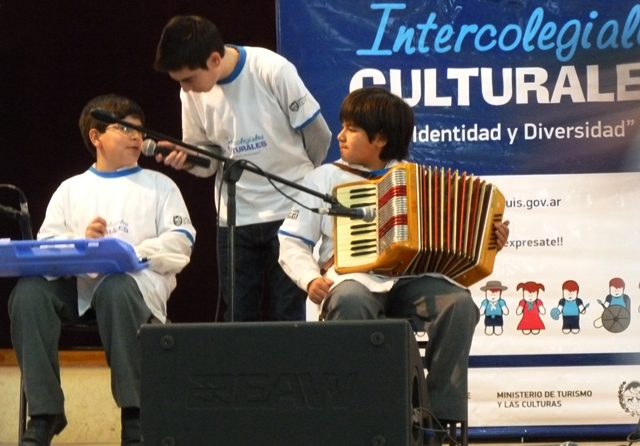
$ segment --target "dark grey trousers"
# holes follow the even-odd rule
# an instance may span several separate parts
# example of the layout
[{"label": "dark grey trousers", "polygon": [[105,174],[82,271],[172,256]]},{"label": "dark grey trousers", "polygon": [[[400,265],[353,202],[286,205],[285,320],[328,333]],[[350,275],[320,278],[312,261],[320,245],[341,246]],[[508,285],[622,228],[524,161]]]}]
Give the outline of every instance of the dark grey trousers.
[{"label": "dark grey trousers", "polygon": [[402,318],[408,320],[415,331],[428,333],[428,342],[425,354],[427,365],[427,386],[434,416],[440,420],[451,420],[462,421],[468,419],[468,359],[474,331],[479,319],[479,311],[471,297],[470,292],[442,278],[423,276],[424,277],[400,279],[388,293],[373,293],[365,286],[352,280],[345,281],[335,286],[329,293],[324,304],[326,312],[325,320],[354,320],[390,318]]},{"label": "dark grey trousers", "polygon": [[[9,313],[11,321],[11,339],[23,377],[30,416],[44,414],[58,414],[64,412],[64,396],[60,383],[60,370],[58,358],[58,346],[62,324],[79,322],[76,283],[75,278],[48,281],[41,277],[23,277],[18,282],[9,299]],[[134,279],[126,274],[114,274],[106,277],[95,292],[91,305],[95,312],[100,337],[111,372],[111,385],[113,397],[119,407],[140,407],[140,375],[141,371],[139,345],[137,338],[137,332],[140,326],[151,318],[151,314]]]}]

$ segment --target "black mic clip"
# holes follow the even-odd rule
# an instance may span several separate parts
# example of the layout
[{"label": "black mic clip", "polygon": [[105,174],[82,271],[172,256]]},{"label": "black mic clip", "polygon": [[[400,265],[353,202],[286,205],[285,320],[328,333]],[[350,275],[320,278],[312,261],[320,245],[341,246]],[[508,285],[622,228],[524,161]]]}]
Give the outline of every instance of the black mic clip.
[{"label": "black mic clip", "polygon": [[356,208],[348,208],[336,201],[332,201],[330,208],[317,208],[312,210],[321,215],[326,215],[351,218],[353,220],[362,220],[367,223],[374,222],[376,215],[376,210],[370,207]]}]

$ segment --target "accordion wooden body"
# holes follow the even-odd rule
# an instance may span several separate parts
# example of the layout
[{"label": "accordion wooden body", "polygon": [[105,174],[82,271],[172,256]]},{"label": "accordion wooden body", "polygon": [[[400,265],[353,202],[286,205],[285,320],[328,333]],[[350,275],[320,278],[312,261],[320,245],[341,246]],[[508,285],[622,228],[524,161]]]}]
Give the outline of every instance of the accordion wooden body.
[{"label": "accordion wooden body", "polygon": [[347,217],[334,217],[335,255],[335,269],[338,274],[361,272],[393,276],[417,275],[430,272],[443,274],[468,287],[492,274],[497,248],[493,225],[502,221],[505,204],[505,198],[496,187],[474,176],[434,167],[425,167],[412,163],[405,163],[392,168],[380,178],[344,184],[334,188],[333,195],[344,206],[353,208],[370,206],[376,209],[376,220],[370,223]]}]

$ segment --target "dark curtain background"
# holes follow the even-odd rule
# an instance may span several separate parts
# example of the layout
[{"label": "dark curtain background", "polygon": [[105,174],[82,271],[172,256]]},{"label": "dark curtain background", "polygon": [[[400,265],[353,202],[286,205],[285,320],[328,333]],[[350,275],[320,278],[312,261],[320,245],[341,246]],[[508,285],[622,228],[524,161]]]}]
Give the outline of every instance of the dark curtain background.
[{"label": "dark curtain background", "polygon": [[[153,71],[155,49],[163,27],[176,14],[199,14],[217,23],[225,42],[250,46],[260,46],[276,50],[276,23],[275,0],[211,0],[177,1],[149,0],[0,0],[0,183],[12,184],[23,190],[28,200],[34,235],[40,227],[50,196],[64,179],[84,171],[91,165],[92,159],[82,142],[77,123],[84,104],[97,95],[109,93],[123,94],[138,102],[146,113],[146,127],[174,137],[181,137],[179,86],[165,74]],[[175,322],[210,322],[215,320],[218,291],[217,265],[215,255],[215,217],[213,179],[200,179],[158,164],[151,158],[141,158],[141,166],[162,171],[172,178],[180,187],[198,233],[196,245],[191,262],[178,277],[178,285],[169,302],[169,318]],[[0,348],[10,347],[7,299],[16,279],[0,277]],[[17,221],[0,215],[0,237],[20,238],[21,232]],[[0,204],[17,206],[17,194],[0,189]],[[224,307],[222,303],[217,320],[221,320]]]}]

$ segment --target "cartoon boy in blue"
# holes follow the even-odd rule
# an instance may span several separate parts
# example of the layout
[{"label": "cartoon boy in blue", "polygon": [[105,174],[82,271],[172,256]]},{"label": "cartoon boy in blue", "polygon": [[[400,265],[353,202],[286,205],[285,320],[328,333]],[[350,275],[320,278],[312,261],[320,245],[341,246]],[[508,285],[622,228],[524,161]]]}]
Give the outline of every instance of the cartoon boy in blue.
[{"label": "cartoon boy in blue", "polygon": [[485,296],[480,305],[480,314],[485,316],[484,322],[486,335],[501,335],[503,332],[503,315],[508,315],[509,311],[505,300],[501,298],[502,291],[509,288],[502,285],[500,281],[488,281],[485,286],[481,287],[480,290],[485,292]]}]

